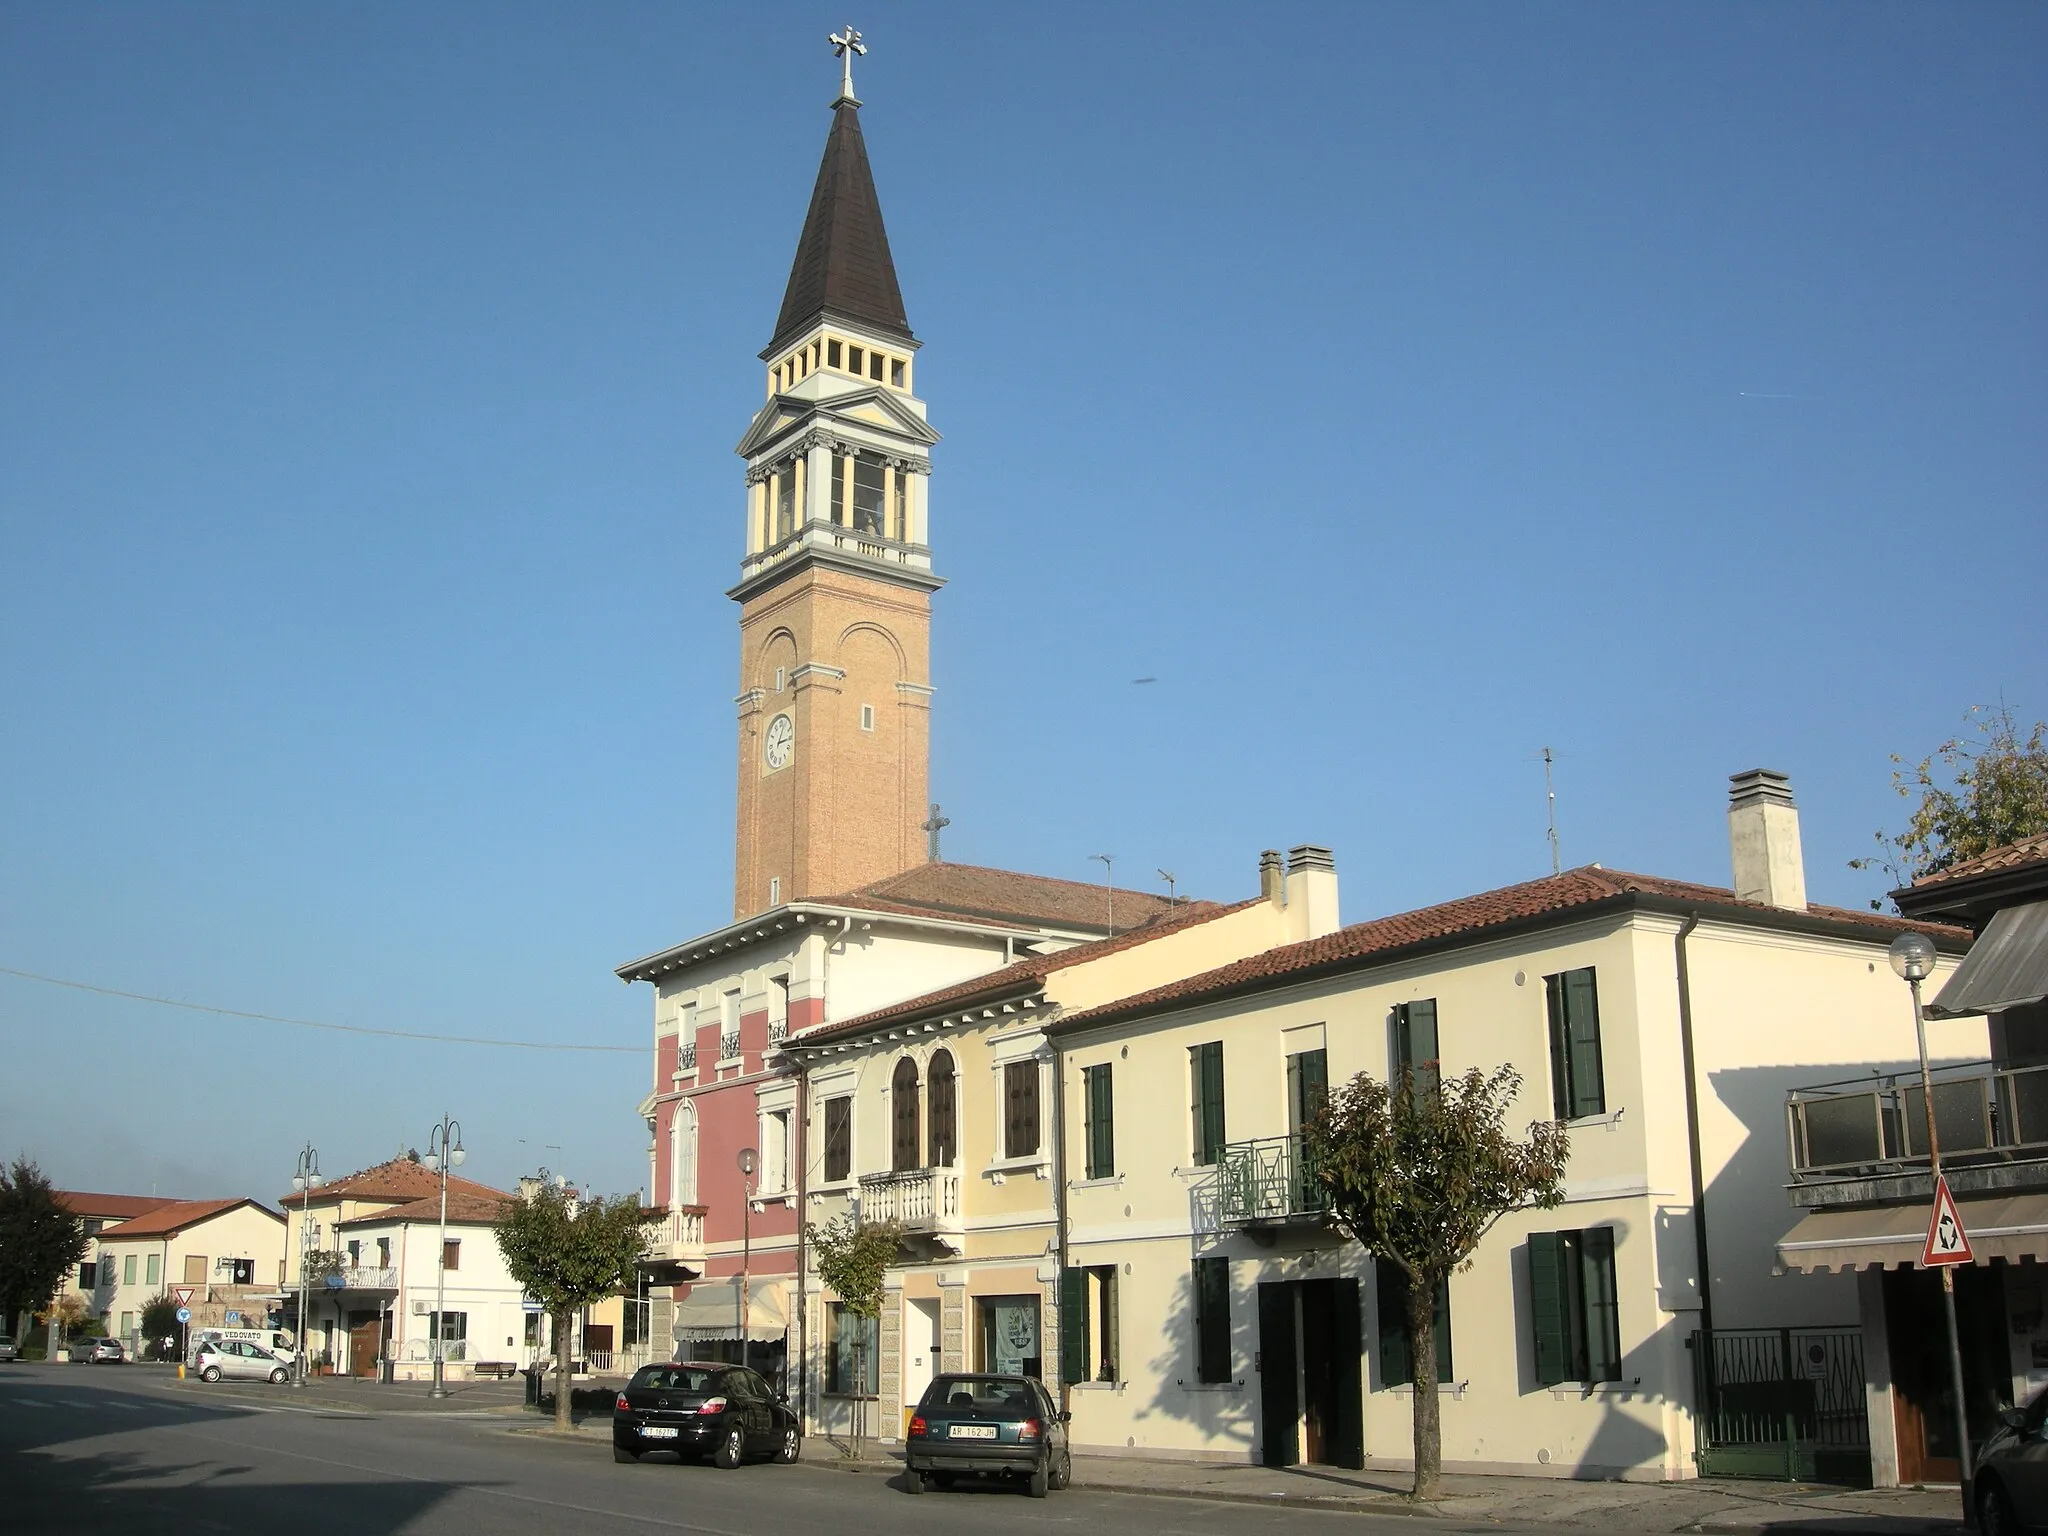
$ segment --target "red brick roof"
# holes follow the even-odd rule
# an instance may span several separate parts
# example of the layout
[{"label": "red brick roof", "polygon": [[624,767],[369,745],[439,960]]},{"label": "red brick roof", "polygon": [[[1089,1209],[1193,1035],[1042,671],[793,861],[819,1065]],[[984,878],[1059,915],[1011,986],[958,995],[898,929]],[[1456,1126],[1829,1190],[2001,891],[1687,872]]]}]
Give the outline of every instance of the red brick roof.
[{"label": "red brick roof", "polygon": [[1188,1003],[1374,962],[1422,946],[1480,936],[1494,930],[1608,904],[1650,898],[1667,905],[1694,905],[1755,923],[1805,926],[1816,921],[1880,938],[1910,930],[1926,933],[1944,947],[1959,951],[1971,941],[1968,930],[1815,904],[1799,915],[1760,902],[1739,900],[1729,889],[1586,866],[1553,876],[1343,928],[1324,937],[1269,950],[1229,965],[1064,1018],[1053,1031]]},{"label": "red brick roof", "polygon": [[[446,1218],[451,1222],[478,1224],[494,1224],[514,1197],[508,1193],[494,1190],[483,1193],[474,1192],[484,1187],[476,1186],[458,1191],[451,1177]],[[375,1212],[351,1218],[340,1224],[345,1226],[392,1221],[438,1221],[442,1215],[438,1188],[434,1195]]]},{"label": "red brick roof", "polygon": [[844,1039],[905,1018],[940,1012],[1031,991],[1052,974],[1215,919],[1250,905],[1250,901],[1229,905],[1197,901],[1179,903],[1151,923],[1104,939],[1030,957],[988,974],[936,990],[841,1023],[809,1030],[790,1042],[795,1047]]},{"label": "red brick roof", "polygon": [[1916,879],[1910,888],[1915,891],[1946,882],[2019,868],[2036,863],[2048,862],[2048,833],[2043,833],[1991,850],[1969,859],[1959,861],[1937,872]]},{"label": "red brick roof", "polygon": [[[342,1199],[388,1200],[403,1203],[432,1195],[438,1200],[441,1176],[408,1157],[400,1157],[324,1183],[312,1193],[314,1203]],[[451,1196],[458,1191],[495,1197],[502,1192],[451,1173],[447,1179]],[[305,1196],[294,1190],[279,1198],[281,1204],[298,1202]]]},{"label": "red brick roof", "polygon": [[106,1228],[99,1234],[102,1239],[165,1236],[171,1235],[243,1206],[254,1206],[265,1214],[282,1219],[279,1214],[246,1197],[225,1199],[169,1202],[116,1226]]},{"label": "red brick roof", "polygon": [[[1001,869],[943,862],[929,862],[838,896],[817,899],[853,905],[883,901],[905,911],[1048,926],[1105,930],[1109,923],[1110,893],[1103,884],[1052,878]],[[1115,931],[1121,932],[1177,910],[1187,902],[1141,891],[1117,889],[1114,893]]]},{"label": "red brick roof", "polygon": [[170,1197],[119,1195],[74,1191],[57,1190],[52,1192],[57,1201],[78,1216],[108,1218],[120,1220],[130,1219],[175,1202]]}]

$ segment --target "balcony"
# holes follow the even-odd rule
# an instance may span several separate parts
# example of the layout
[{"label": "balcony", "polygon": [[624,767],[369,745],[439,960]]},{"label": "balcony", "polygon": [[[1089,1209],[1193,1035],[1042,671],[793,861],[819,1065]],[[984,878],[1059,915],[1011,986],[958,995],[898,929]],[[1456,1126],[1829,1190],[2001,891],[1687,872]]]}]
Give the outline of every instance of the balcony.
[{"label": "balcony", "polygon": [[926,1235],[958,1234],[962,1229],[961,1180],[957,1172],[943,1167],[919,1170],[861,1175],[859,1182],[862,1221],[901,1223],[907,1233]]},{"label": "balcony", "polygon": [[694,1038],[681,1046],[679,1050],[677,1070],[681,1072],[695,1072],[697,1064],[697,1050]]},{"label": "balcony", "polygon": [[721,1061],[738,1059],[741,1054],[741,1035],[737,1030],[721,1035]]},{"label": "balcony", "polygon": [[394,1266],[346,1266],[335,1273],[341,1281],[337,1289],[363,1291],[396,1291],[398,1284],[398,1269]]},{"label": "balcony", "polygon": [[662,1213],[647,1229],[646,1247],[641,1260],[643,1266],[654,1268],[684,1267],[701,1273],[705,1263],[705,1208],[701,1206],[680,1206]]},{"label": "balcony", "polygon": [[[1925,1100],[1917,1070],[1795,1089],[1786,1098],[1792,1203],[1809,1206],[1923,1199],[1932,1194]],[[1932,1072],[1933,1111],[1945,1174],[1957,1194],[2048,1186],[2048,1066],[1999,1067],[1991,1063],[1969,1063]]]},{"label": "balcony", "polygon": [[1228,1143],[1221,1150],[1217,1166],[1217,1213],[1223,1226],[1262,1227],[1323,1221],[1326,1202],[1322,1189],[1313,1178],[1302,1138],[1297,1135]]},{"label": "balcony", "polygon": [[811,520],[764,550],[747,556],[742,563],[741,586],[777,566],[807,552],[857,556],[861,559],[921,572],[930,571],[930,551],[926,547],[887,539],[865,528],[859,529],[829,522]]}]

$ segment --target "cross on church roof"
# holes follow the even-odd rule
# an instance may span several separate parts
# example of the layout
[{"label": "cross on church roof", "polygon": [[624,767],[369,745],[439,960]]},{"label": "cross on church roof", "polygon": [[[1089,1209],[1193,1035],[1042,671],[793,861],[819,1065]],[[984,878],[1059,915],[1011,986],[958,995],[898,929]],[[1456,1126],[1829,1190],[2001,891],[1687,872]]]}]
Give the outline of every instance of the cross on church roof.
[{"label": "cross on church roof", "polygon": [[867,51],[860,32],[848,25],[839,32],[828,35],[828,42],[832,45],[835,55],[842,60],[843,69],[840,99],[859,105],[858,99],[854,95],[851,72],[853,55],[864,55]]},{"label": "cross on church roof", "polygon": [[940,843],[940,835],[943,828],[951,824],[950,818],[942,816],[940,805],[935,802],[931,804],[931,813],[929,819],[920,826],[928,833],[928,861],[934,863],[941,862]]}]

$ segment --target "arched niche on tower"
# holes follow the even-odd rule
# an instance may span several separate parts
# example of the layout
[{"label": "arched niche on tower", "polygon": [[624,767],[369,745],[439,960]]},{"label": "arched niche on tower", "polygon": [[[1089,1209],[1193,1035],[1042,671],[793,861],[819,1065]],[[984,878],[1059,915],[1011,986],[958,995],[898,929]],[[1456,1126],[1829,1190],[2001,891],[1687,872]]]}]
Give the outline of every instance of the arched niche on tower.
[{"label": "arched niche on tower", "polygon": [[777,627],[764,638],[757,653],[755,669],[751,685],[770,695],[785,691],[798,663],[798,655],[794,635],[787,627]]}]

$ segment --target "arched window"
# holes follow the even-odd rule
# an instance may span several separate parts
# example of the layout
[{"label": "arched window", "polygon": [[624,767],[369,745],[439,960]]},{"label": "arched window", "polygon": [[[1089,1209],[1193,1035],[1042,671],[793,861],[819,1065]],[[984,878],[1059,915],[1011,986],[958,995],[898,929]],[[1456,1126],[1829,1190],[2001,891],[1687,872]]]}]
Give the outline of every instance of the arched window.
[{"label": "arched window", "polygon": [[956,1122],[956,1079],[955,1064],[949,1052],[940,1049],[932,1059],[929,1070],[928,1143],[930,1167],[949,1167],[955,1162],[957,1149]]},{"label": "arched window", "polygon": [[918,1069],[913,1058],[904,1057],[897,1063],[892,1077],[891,1090],[893,1126],[892,1171],[911,1172],[920,1166],[918,1155],[920,1138]]},{"label": "arched window", "polygon": [[697,1118],[694,1106],[689,1100],[683,1100],[677,1104],[671,1123],[670,1138],[670,1208],[697,1204],[696,1154],[697,1150]]}]

